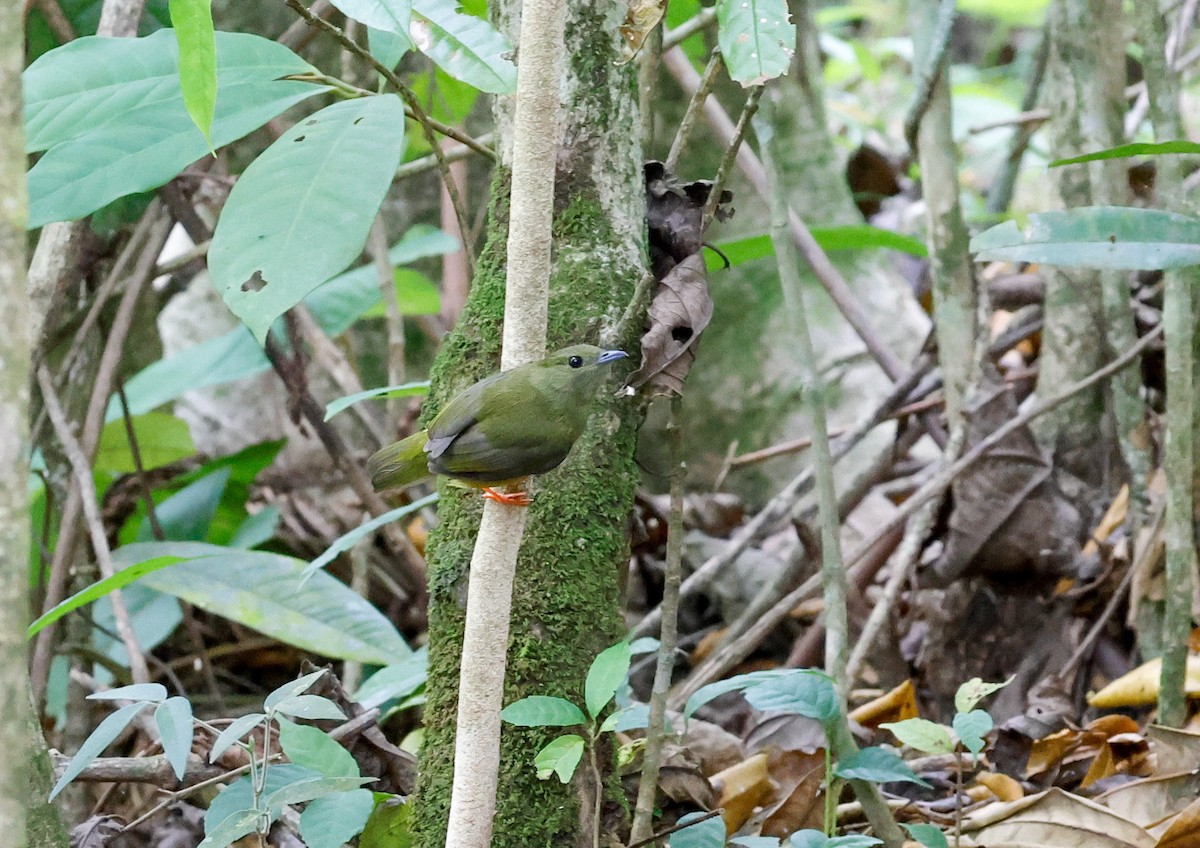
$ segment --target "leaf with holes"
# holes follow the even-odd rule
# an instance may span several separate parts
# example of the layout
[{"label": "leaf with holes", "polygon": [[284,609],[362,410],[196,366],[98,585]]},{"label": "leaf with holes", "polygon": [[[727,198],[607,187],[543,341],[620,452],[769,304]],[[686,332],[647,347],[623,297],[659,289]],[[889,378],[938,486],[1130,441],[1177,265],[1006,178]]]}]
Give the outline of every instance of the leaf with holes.
[{"label": "leaf with holes", "polygon": [[783,0],[720,0],[717,4],[718,30],[718,43],[730,77],[745,87],[758,85],[787,73],[796,45],[796,28],[790,20],[787,3]]},{"label": "leaf with holes", "polygon": [[358,256],[404,151],[404,106],[395,95],[378,95],[333,104],[305,119],[286,132],[254,161],[236,184],[219,219],[207,259],[213,282],[229,307],[245,322],[261,343],[274,320],[335,274],[341,272]]}]

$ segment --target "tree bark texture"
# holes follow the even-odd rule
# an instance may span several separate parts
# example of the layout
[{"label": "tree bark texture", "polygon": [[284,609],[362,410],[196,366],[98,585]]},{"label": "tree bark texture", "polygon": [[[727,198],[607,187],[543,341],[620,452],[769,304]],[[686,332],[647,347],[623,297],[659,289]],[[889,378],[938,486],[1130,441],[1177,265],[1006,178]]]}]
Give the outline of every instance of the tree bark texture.
[{"label": "tree bark texture", "polygon": [[[636,413],[631,403],[613,397],[620,380],[616,375],[598,397],[590,426],[562,467],[533,481],[533,499],[516,574],[504,704],[530,694],[558,695],[581,702],[585,672],[596,653],[620,638],[619,582],[629,549],[625,529],[636,482],[633,452]],[[559,91],[563,107],[563,135],[556,157],[553,254],[547,336],[548,349],[598,338],[602,329],[617,322],[643,269],[644,200],[635,68],[620,64],[618,28],[625,10],[615,2],[569,5],[565,39],[567,66]],[[430,666],[425,741],[418,792],[418,844],[431,848],[444,845],[453,767],[454,729],[469,565],[481,511],[479,494],[443,484],[439,527],[430,541]],[[490,228],[467,303],[457,328],[446,340],[434,370],[434,391],[425,413],[427,420],[449,396],[497,367],[503,310],[512,132],[511,103],[500,102],[497,111],[503,157],[492,188]],[[590,787],[537,780],[532,758],[553,732],[505,727],[492,846],[571,845],[582,840],[580,797]],[[500,26],[515,43],[520,3],[504,2],[497,9]],[[619,341],[637,359],[636,336]]]}]

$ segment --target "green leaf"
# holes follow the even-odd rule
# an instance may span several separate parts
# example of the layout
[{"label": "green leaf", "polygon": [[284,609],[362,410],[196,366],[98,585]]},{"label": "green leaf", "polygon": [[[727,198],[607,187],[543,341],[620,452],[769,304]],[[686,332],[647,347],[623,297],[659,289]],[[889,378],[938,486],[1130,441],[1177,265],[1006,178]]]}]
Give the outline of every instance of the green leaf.
[{"label": "green leaf", "polygon": [[745,87],[758,85],[787,73],[796,43],[796,29],[790,20],[786,0],[719,0],[717,4],[718,38],[721,53],[731,78]]},{"label": "green leaf", "polygon": [[210,135],[214,116],[217,94],[216,42],[210,0],[170,0],[169,6],[172,24],[175,30],[179,52],[178,62],[180,85],[186,110],[205,139],[211,145]]},{"label": "green leaf", "polygon": [[[876,248],[893,249],[913,256],[926,257],[928,253],[926,245],[914,237],[868,225],[851,225],[838,227],[811,228],[810,233],[824,251],[857,250]],[[773,246],[769,235],[765,234],[719,243],[715,246],[727,257],[731,267],[774,256]],[[726,263],[714,250],[705,252],[706,265],[709,271],[722,270]]]},{"label": "green leaf", "polygon": [[500,715],[503,720],[518,726],[533,727],[564,727],[586,724],[586,719],[582,711],[574,704],[562,698],[549,696],[538,696],[534,695],[518,700],[502,710]]},{"label": "green leaf", "polygon": [[351,791],[376,780],[375,778],[342,777],[332,778],[320,776],[305,779],[291,783],[266,796],[264,803],[268,808],[300,803],[333,794]]},{"label": "green leaf", "polygon": [[[135,582],[123,590],[123,599],[139,646],[145,651],[151,651],[169,637],[183,620],[183,613],[178,601]],[[109,596],[96,601],[92,614],[94,628],[91,635],[92,649],[128,669],[130,660],[124,643],[117,637],[116,621]],[[99,665],[94,672],[100,680],[107,681],[111,674]]]},{"label": "green leaf", "polygon": [[59,794],[66,785],[83,771],[92,761],[97,758],[147,704],[135,703],[121,708],[105,718],[96,729],[84,742],[70,761],[65,771],[53,788],[49,796],[51,801]]},{"label": "green leaf", "polygon": [[184,697],[175,696],[166,699],[155,710],[155,721],[161,737],[163,751],[173,769],[177,779],[182,780],[186,769],[187,761],[192,746],[193,730],[193,721],[191,703]]},{"label": "green leaf", "polygon": [[[171,414],[153,412],[132,417],[131,421],[137,442],[143,468],[152,469],[193,455],[196,451],[187,423]],[[94,467],[98,470],[119,474],[132,473],[137,470],[123,419],[108,422],[101,432]]]},{"label": "green leaf", "polygon": [[825,833],[819,830],[811,829],[802,829],[792,834],[789,839],[788,844],[789,848],[824,848],[829,840]]},{"label": "green leaf", "polygon": [[584,739],[576,734],[569,734],[555,738],[535,754],[534,763],[537,770],[537,777],[542,780],[548,779],[551,774],[556,774],[562,784],[569,782],[582,757],[585,745]]},{"label": "green leaf", "polygon": [[228,543],[230,547],[246,549],[252,549],[268,541],[274,537],[281,519],[281,509],[275,505],[269,505],[262,508],[256,513],[249,515],[239,527]]},{"label": "green leaf", "polygon": [[[412,269],[396,268],[393,273],[399,311],[404,315],[435,315],[441,312],[441,299],[436,285],[425,275]],[[365,313],[365,317],[386,317],[386,306],[380,301]]]},{"label": "green leaf", "polygon": [[213,283],[226,302],[262,343],[273,321],[358,257],[402,155],[404,142],[404,111],[399,97],[388,94],[335,103],[294,125],[252,163],[233,188],[218,222],[207,259]]},{"label": "green leaf", "polygon": [[157,702],[167,700],[168,692],[164,685],[156,683],[143,683],[119,687],[91,694],[85,697],[91,700],[132,700]]},{"label": "green leaf", "polygon": [[1011,221],[993,227],[974,237],[969,244],[978,261],[1038,262],[1049,265],[1091,267],[1113,270],[1170,269],[1200,264],[1200,219],[1159,210],[1118,207],[1081,207],[1076,209],[1030,215],[1024,230]]},{"label": "green leaf", "polygon": [[780,839],[775,837],[751,836],[735,837],[730,840],[731,845],[741,846],[741,848],[780,848]]},{"label": "green leaf", "polygon": [[670,835],[667,848],[721,848],[725,843],[726,829],[721,815],[711,816],[707,813],[696,812],[686,814],[678,819],[678,824],[685,825],[696,822]]},{"label": "green leaf", "polygon": [[731,692],[745,690],[762,682],[792,673],[789,669],[774,669],[739,675],[704,686],[697,690],[688,700],[685,706],[684,713],[685,718],[691,716],[699,709],[710,701],[720,696]]},{"label": "green leaf", "polygon": [[[212,834],[228,818],[245,810],[253,808],[255,804],[252,781],[248,775],[236,780],[225,787],[213,800],[204,815],[205,833]],[[318,773],[302,767],[286,763],[267,766],[265,771],[264,782],[264,794],[270,794],[290,784],[300,781],[320,777]],[[282,811],[282,805],[269,809],[260,805],[261,809],[268,812],[270,822],[276,820]]]},{"label": "green leaf", "polygon": [[1183,140],[1172,140],[1158,143],[1136,143],[1126,144],[1074,157],[1054,160],[1049,164],[1051,168],[1102,160],[1127,158],[1144,155],[1184,154],[1191,155],[1200,154],[1200,143]]},{"label": "green leaf", "polygon": [[333,5],[346,15],[368,26],[390,33],[407,34],[410,25],[412,6],[411,0],[334,0]]},{"label": "green leaf", "polygon": [[308,803],[300,817],[300,833],[308,848],[340,848],[363,830],[375,806],[374,793],[365,789],[357,789],[349,792],[317,798]]},{"label": "green leaf", "polygon": [[962,743],[974,756],[978,756],[984,748],[985,742],[984,737],[992,730],[994,723],[990,715],[982,710],[973,710],[969,712],[959,712],[953,717],[952,726],[954,731]]},{"label": "green leaf", "polygon": [[373,674],[358,688],[353,697],[365,710],[380,706],[388,701],[405,698],[413,694],[426,684],[428,673],[428,657],[426,649],[423,647],[404,660],[381,669]]},{"label": "green leaf", "polygon": [[622,641],[602,651],[591,664],[585,682],[585,704],[590,717],[597,719],[604,708],[613,697],[629,671],[632,656],[629,642]]},{"label": "green leaf", "polygon": [[483,91],[494,94],[510,94],[516,91],[516,68],[509,56],[514,50],[506,39],[485,20],[456,11],[453,0],[414,0],[412,24],[409,33],[416,47],[450,75]]},{"label": "green leaf", "polygon": [[414,848],[415,840],[413,832],[413,806],[392,795],[391,799],[378,802],[365,827],[359,841],[359,848]]},{"label": "green leaf", "polygon": [[172,542],[127,544],[113,553],[118,568],[170,554],[187,560],[140,578],[145,584],[282,641],[323,656],[386,665],[408,655],[410,650],[392,624],[371,604],[330,575],[317,571],[304,588],[298,584],[306,563],[288,557],[260,551],[246,551],[199,543]]},{"label": "green leaf", "polygon": [[279,717],[279,742],[284,752],[292,763],[311,769],[328,777],[360,777],[359,767],[354,758],[347,749],[316,727],[300,725]]},{"label": "green leaf", "polygon": [[411,40],[407,35],[383,30],[368,26],[367,31],[369,52],[385,67],[393,69],[408,52],[415,48]]},{"label": "green leaf", "polygon": [[915,775],[909,766],[895,753],[881,747],[866,747],[839,761],[834,771],[839,776],[848,780],[862,780],[876,783],[899,782],[909,782],[927,787],[931,785]]},{"label": "green leaf", "polygon": [[371,519],[340,537],[322,554],[305,567],[301,579],[307,580],[309,576],[317,572],[341,553],[353,547],[360,540],[379,528],[430,505],[437,502],[438,496],[436,492],[419,500]]},{"label": "green leaf", "polygon": [[[138,415],[148,412],[179,397],[188,391],[225,383],[263,373],[270,368],[270,363],[250,332],[240,326],[228,333],[211,338],[150,364],[127,381],[124,387],[131,414]],[[113,421],[121,416],[120,405],[115,395],[106,410],[106,420]]]},{"label": "green leaf", "polygon": [[901,743],[927,754],[952,753],[955,748],[955,742],[948,727],[920,718],[910,718],[900,722],[884,723],[879,726],[884,729],[890,730]]},{"label": "green leaf", "polygon": [[[85,135],[105,125],[123,123],[129,114],[144,109],[167,111],[177,105],[184,114],[178,70],[178,46],[174,31],[166,28],[143,38],[123,39],[90,36],[77,39],[40,57],[23,73],[27,152],[41,151]],[[229,88],[273,82],[285,76],[312,73],[314,68],[286,47],[274,41],[247,33],[215,33],[218,84],[224,96]],[[309,94],[318,93],[321,89],[310,87]]]},{"label": "green leaf", "polygon": [[210,751],[209,758],[210,763],[215,761],[230,747],[237,742],[252,729],[258,726],[266,717],[264,713],[252,713],[235,718],[228,726],[223,729],[214,742]]},{"label": "green leaf", "polygon": [[321,696],[305,694],[283,699],[274,705],[274,711],[286,715],[299,718],[318,720],[345,720],[346,716],[334,702],[327,698]]},{"label": "green leaf", "polygon": [[949,843],[943,831],[935,825],[923,823],[901,825],[909,832],[913,839],[927,848],[949,848]]},{"label": "green leaf", "polygon": [[[175,177],[184,167],[209,153],[210,145],[198,134],[180,93],[176,68],[177,47],[169,29],[155,51],[138,50],[136,45],[155,39],[100,39],[126,46],[105,58],[118,63],[129,80],[120,79],[80,91],[77,83],[70,93],[92,106],[102,117],[84,116],[77,127],[47,118],[46,109],[63,101],[57,90],[46,92],[45,100],[34,104],[34,117],[45,127],[31,148],[39,148],[48,140],[53,143],[29,173],[30,212],[28,226],[32,229],[50,221],[78,219],[123,196],[153,189]],[[217,40],[218,75],[221,97],[216,109],[211,134],[212,146],[219,147],[235,141],[302,100],[325,91],[328,87],[276,78],[284,74],[313,72],[311,67],[280,46],[256,36],[221,32]],[[86,51],[63,64],[82,79],[93,79]],[[85,39],[80,39],[43,57],[47,59]],[[169,95],[160,90],[164,67]],[[277,62],[279,49],[292,60]],[[124,86],[142,95],[130,99]],[[152,66],[148,69],[138,65],[142,58]],[[79,115],[74,105],[65,112]]]},{"label": "green leaf", "polygon": [[326,673],[324,669],[305,675],[281,685],[267,695],[264,701],[264,709],[273,710],[278,703],[306,692],[319,679]]},{"label": "green leaf", "polygon": [[799,714],[817,720],[826,726],[840,716],[840,699],[830,679],[822,673],[809,670],[793,670],[789,674],[766,681],[746,690],[745,697],[750,704],[760,710],[782,710]]},{"label": "green leaf", "polygon": [[382,397],[387,398],[395,398],[417,396],[427,394],[430,387],[430,381],[418,381],[393,386],[379,387],[366,390],[338,398],[326,405],[324,421],[328,421],[340,412],[363,400]]},{"label": "green leaf", "polygon": [[1015,678],[1011,677],[1005,681],[997,683],[988,683],[977,677],[962,684],[957,690],[954,701],[956,711],[960,713],[967,713],[973,710],[984,698],[1008,685]]},{"label": "green leaf", "polygon": [[197,848],[225,848],[245,836],[255,831],[259,820],[259,812],[253,809],[241,809],[232,813],[224,819],[198,844]]},{"label": "green leaf", "polygon": [[[183,561],[181,557],[156,557],[131,566],[91,585],[45,612],[25,630],[25,638],[32,639],[48,625],[53,624],[65,615],[106,595],[112,591],[125,587],[140,577],[149,573]],[[167,698],[167,690],[163,687],[162,697]]]},{"label": "green leaf", "polygon": [[[188,485],[156,507],[156,515],[166,538],[172,541],[202,541],[205,537],[220,503],[232,470],[226,466]],[[154,538],[150,524],[146,520],[139,531],[137,541],[148,542]]]},{"label": "green leaf", "polygon": [[[337,276],[314,291],[304,300],[320,326],[331,336],[339,336],[372,307],[381,302],[378,272],[373,264],[366,264]],[[459,249],[460,243],[445,232],[426,225],[413,225],[389,251],[389,262],[394,266],[404,265],[429,257],[443,255]]]}]

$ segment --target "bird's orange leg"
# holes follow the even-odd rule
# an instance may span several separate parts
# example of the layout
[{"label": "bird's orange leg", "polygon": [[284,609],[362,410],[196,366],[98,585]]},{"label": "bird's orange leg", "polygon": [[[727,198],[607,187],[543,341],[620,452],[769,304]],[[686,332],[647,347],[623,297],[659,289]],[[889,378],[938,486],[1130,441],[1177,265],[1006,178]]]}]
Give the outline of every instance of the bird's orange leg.
[{"label": "bird's orange leg", "polygon": [[490,487],[484,487],[482,496],[486,499],[510,506],[527,507],[533,502],[530,497],[525,491],[507,492],[502,492]]}]

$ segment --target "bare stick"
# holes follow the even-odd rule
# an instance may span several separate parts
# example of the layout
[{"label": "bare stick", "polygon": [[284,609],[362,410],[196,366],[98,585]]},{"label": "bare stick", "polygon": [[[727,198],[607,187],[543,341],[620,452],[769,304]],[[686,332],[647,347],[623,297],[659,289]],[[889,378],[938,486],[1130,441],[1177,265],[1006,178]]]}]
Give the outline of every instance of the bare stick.
[{"label": "bare stick", "polygon": [[[513,132],[509,229],[506,250],[507,264],[501,368],[507,370],[542,357],[545,348],[551,255],[556,153],[560,122],[559,88],[564,68],[565,0],[525,0],[521,12],[518,73]],[[491,839],[498,779],[501,709],[515,568],[528,509],[486,502],[471,561],[461,666],[453,780],[446,844],[464,848],[487,848]]]},{"label": "bare stick", "polygon": [[[48,369],[42,364],[37,371],[37,382],[56,434],[71,464],[77,487],[81,490],[83,511],[101,574],[106,578],[113,577],[115,570],[95,495],[96,489],[90,466],[79,443],[72,434],[56,392]],[[116,589],[110,596],[116,628],[128,655],[133,681],[139,683],[148,682],[150,678],[146,660],[133,629],[121,591]]]}]

